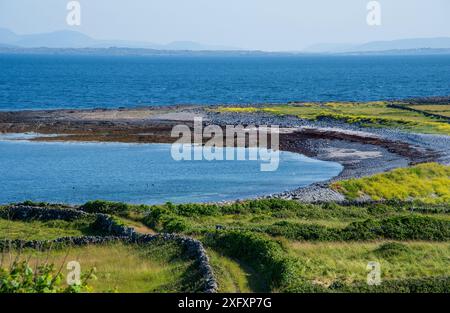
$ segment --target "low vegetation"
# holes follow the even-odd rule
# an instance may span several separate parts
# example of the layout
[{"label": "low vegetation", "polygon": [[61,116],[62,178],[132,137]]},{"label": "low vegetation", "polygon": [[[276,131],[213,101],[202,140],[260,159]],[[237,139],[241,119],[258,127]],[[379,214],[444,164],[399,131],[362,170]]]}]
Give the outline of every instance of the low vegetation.
[{"label": "low vegetation", "polygon": [[89,291],[88,282],[93,277],[93,271],[90,271],[81,278],[79,284],[69,285],[65,285],[63,282],[63,276],[61,272],[56,270],[54,264],[50,264],[46,263],[33,267],[26,261],[18,261],[16,260],[6,268],[0,267],[0,293],[77,293],[87,291]]},{"label": "low vegetation", "polygon": [[384,127],[399,128],[408,131],[426,133],[450,135],[450,124],[440,119],[424,115],[419,112],[408,111],[401,108],[394,108],[384,102],[350,103],[333,102],[324,104],[316,103],[300,103],[287,105],[254,107],[222,107],[217,110],[220,112],[253,113],[261,112],[279,115],[292,115],[303,119],[312,120],[336,120],[351,124],[357,124],[363,127]]},{"label": "low vegetation", "polygon": [[388,218],[375,220],[371,219],[363,221],[356,221],[343,228],[331,228],[319,225],[311,224],[290,223],[286,221],[278,222],[261,230],[273,236],[281,236],[295,240],[318,241],[361,241],[386,239],[401,240],[417,240],[440,241],[450,240],[450,221],[438,219],[430,217],[412,216],[396,216]]},{"label": "low vegetation", "polygon": [[409,105],[408,107],[413,109],[415,110],[422,111],[426,113],[429,113],[446,117],[450,118],[450,104],[437,104],[433,105],[429,104],[424,104],[420,105]]},{"label": "low vegetation", "polygon": [[[4,253],[2,268],[10,268],[9,262],[11,253],[14,261],[19,254],[19,264],[28,259],[28,268],[34,268],[41,263],[52,264],[44,273],[47,277],[58,277],[57,290],[65,290],[69,287],[65,283],[65,279],[61,280],[61,276],[65,276],[68,272],[65,268],[67,261],[78,261],[81,266],[82,273],[89,273],[95,268],[95,278],[88,281],[86,291],[100,292],[194,292],[198,290],[198,273],[194,261],[184,257],[183,249],[175,243],[160,242],[151,245],[139,246],[121,244],[97,245],[82,247],[73,247],[69,249],[56,249],[48,251],[39,251],[27,250],[18,252]],[[39,287],[38,292],[55,292],[55,288],[52,284],[47,291]],[[26,292],[26,289],[11,291]]]},{"label": "low vegetation", "polygon": [[96,234],[96,232],[91,226],[91,221],[87,220],[82,220],[71,222],[56,220],[43,222],[39,221],[31,221],[27,222],[19,221],[13,221],[4,219],[0,219],[0,239],[44,240],[49,240],[61,237],[69,237],[67,236],[77,237],[85,235],[89,235]]},{"label": "low vegetation", "polygon": [[398,279],[450,276],[450,243],[446,242],[440,243],[430,243],[421,241],[395,242],[335,242],[331,243],[315,242],[303,242],[293,241],[288,244],[290,252],[301,261],[301,275],[309,280],[324,286],[329,286],[338,280],[346,284],[365,283],[368,274],[366,267],[369,261],[379,262],[381,267],[382,280],[387,281]]},{"label": "low vegetation", "polygon": [[368,197],[373,200],[390,200],[411,201],[416,200],[427,203],[450,203],[450,166],[446,166],[435,163],[430,163],[426,164],[421,164],[413,167],[396,169],[389,172],[379,174],[369,177],[357,179],[352,179],[336,182],[332,184],[332,188],[342,193],[349,199],[355,199],[364,197]]},{"label": "low vegetation", "polygon": [[210,263],[213,269],[217,282],[218,282],[219,292],[225,292],[230,293],[238,292],[242,293],[259,292],[268,292],[270,289],[267,284],[258,272],[240,260],[226,256],[222,253],[216,251],[208,247],[207,252],[210,259]]},{"label": "low vegetation", "polygon": [[226,255],[242,260],[251,266],[261,277],[265,283],[272,291],[279,290],[281,291],[294,280],[296,282],[299,278],[297,271],[296,260],[288,256],[279,243],[263,235],[249,232],[237,231],[225,231],[211,235],[206,238],[206,244],[219,250]]}]

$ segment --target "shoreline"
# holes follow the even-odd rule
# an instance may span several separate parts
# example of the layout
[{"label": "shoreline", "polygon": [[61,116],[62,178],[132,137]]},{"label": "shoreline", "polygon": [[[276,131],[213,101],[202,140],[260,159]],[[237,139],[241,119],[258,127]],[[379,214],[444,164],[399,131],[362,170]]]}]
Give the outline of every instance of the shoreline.
[{"label": "shoreline", "polygon": [[[30,139],[34,141],[115,142],[130,143],[172,143],[177,139],[170,136],[172,127],[179,124],[192,126],[193,116],[202,116],[205,125],[214,124],[224,127],[226,125],[278,125],[285,130],[280,135],[280,150],[297,153],[320,160],[337,162],[343,166],[343,171],[337,176],[327,181],[281,193],[267,195],[259,198],[274,197],[298,200],[304,202],[332,201],[341,202],[345,200],[342,195],[328,188],[329,182],[351,178],[357,178],[419,163],[431,162],[445,163],[450,153],[439,151],[419,142],[412,143],[402,139],[404,132],[392,130],[386,131],[394,134],[398,133],[398,138],[391,135],[383,137],[382,131],[364,128],[347,127],[335,122],[312,122],[289,116],[279,116],[256,113],[217,113],[210,111],[211,107],[191,106],[187,107],[173,106],[174,107],[80,110],[18,111],[0,112],[0,133],[21,133],[34,132],[45,136]],[[444,141],[450,142],[450,136],[445,136]],[[420,134],[405,134],[411,136],[425,136]],[[440,135],[426,135],[438,138]]]}]

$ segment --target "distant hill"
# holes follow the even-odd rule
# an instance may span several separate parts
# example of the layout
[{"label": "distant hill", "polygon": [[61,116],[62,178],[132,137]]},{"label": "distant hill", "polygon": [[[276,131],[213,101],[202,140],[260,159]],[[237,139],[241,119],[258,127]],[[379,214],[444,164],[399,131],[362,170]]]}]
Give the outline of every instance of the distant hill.
[{"label": "distant hill", "polygon": [[[248,51],[237,48],[217,45],[210,45],[189,41],[177,41],[166,44],[121,40],[98,40],[80,32],[65,30],[46,33],[20,35],[4,28],[0,28],[0,48],[2,53],[76,53],[89,54],[93,53],[126,55],[133,54],[169,54],[173,51],[178,52],[182,51],[188,52],[224,52],[239,55],[260,54],[269,55],[277,54],[286,55],[313,54],[450,54],[450,37],[430,38],[419,38],[370,42],[362,44],[340,43],[336,44],[328,43],[313,45],[299,52],[276,52]],[[86,49],[83,51],[74,51],[74,49]]]},{"label": "distant hill", "polygon": [[187,41],[179,41],[166,44],[159,44],[143,42],[116,40],[98,40],[79,32],[65,30],[46,33],[23,35],[19,35],[5,28],[0,28],[0,47],[36,48],[73,48],[108,48],[112,47],[125,48],[136,48],[162,50],[188,50],[192,51],[213,50],[221,50],[225,51],[232,50],[241,50],[237,48],[224,46],[207,45],[195,42]]},{"label": "distant hill", "polygon": [[121,48],[117,47],[105,48],[49,48],[45,47],[31,48],[23,48],[19,47],[3,46],[0,43],[0,54],[21,54],[28,55],[32,54],[53,55],[61,55],[112,56],[220,56],[234,57],[257,56],[294,56],[298,53],[266,52],[262,51],[234,50],[169,50],[138,48]]},{"label": "distant hill", "polygon": [[416,38],[387,41],[377,41],[360,44],[338,44],[328,43],[313,45],[303,50],[303,52],[314,53],[336,53],[359,52],[375,52],[399,50],[409,50],[440,49],[450,49],[450,37],[439,37],[437,38]]},{"label": "distant hill", "polygon": [[14,33],[8,29],[0,28],[0,43],[5,44],[3,45],[8,45],[15,42],[19,39],[19,36]]}]

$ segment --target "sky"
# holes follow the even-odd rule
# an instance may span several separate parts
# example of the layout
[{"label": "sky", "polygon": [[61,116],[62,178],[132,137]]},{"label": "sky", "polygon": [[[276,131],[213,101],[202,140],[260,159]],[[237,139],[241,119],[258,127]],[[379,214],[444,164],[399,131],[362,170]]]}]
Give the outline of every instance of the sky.
[{"label": "sky", "polygon": [[81,7],[81,26],[69,26],[66,22],[68,0],[0,0],[0,27],[7,28],[19,34],[49,32],[59,30],[70,30],[79,31],[97,39],[142,41],[146,42],[165,43],[176,41],[193,41],[205,44],[226,46],[252,50],[281,51],[297,51],[314,44],[323,43],[363,43],[371,41],[423,37],[450,37],[450,0],[379,0],[381,7],[381,26],[369,26],[366,21],[368,0],[187,0],[79,0]]}]

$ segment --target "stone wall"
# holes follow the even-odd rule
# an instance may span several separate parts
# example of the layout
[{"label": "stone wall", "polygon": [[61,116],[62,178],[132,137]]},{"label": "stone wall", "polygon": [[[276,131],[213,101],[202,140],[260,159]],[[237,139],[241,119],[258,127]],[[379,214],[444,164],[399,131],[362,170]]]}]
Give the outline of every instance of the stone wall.
[{"label": "stone wall", "polygon": [[91,215],[85,212],[73,209],[65,209],[51,208],[39,207],[23,205],[12,205],[7,207],[0,210],[0,218],[14,220],[20,220],[24,221],[37,220],[44,221],[55,220],[59,220],[72,221],[81,218]]},{"label": "stone wall", "polygon": [[47,208],[27,206],[11,206],[3,210],[0,210],[0,217],[15,220],[55,220],[53,219],[71,220],[92,215],[97,216],[94,225],[100,231],[110,234],[106,236],[63,237],[53,240],[38,241],[14,240],[0,240],[0,249],[23,249],[27,248],[34,249],[46,249],[57,246],[83,246],[95,244],[104,244],[114,242],[119,242],[141,244],[150,244],[156,240],[173,241],[180,245],[185,249],[187,256],[195,260],[202,278],[202,292],[209,293],[217,292],[218,286],[206,252],[201,242],[195,239],[189,237],[176,234],[164,234],[150,235],[137,233],[134,229],[121,224],[112,217],[105,214],[91,214],[72,209],[63,209]]}]

